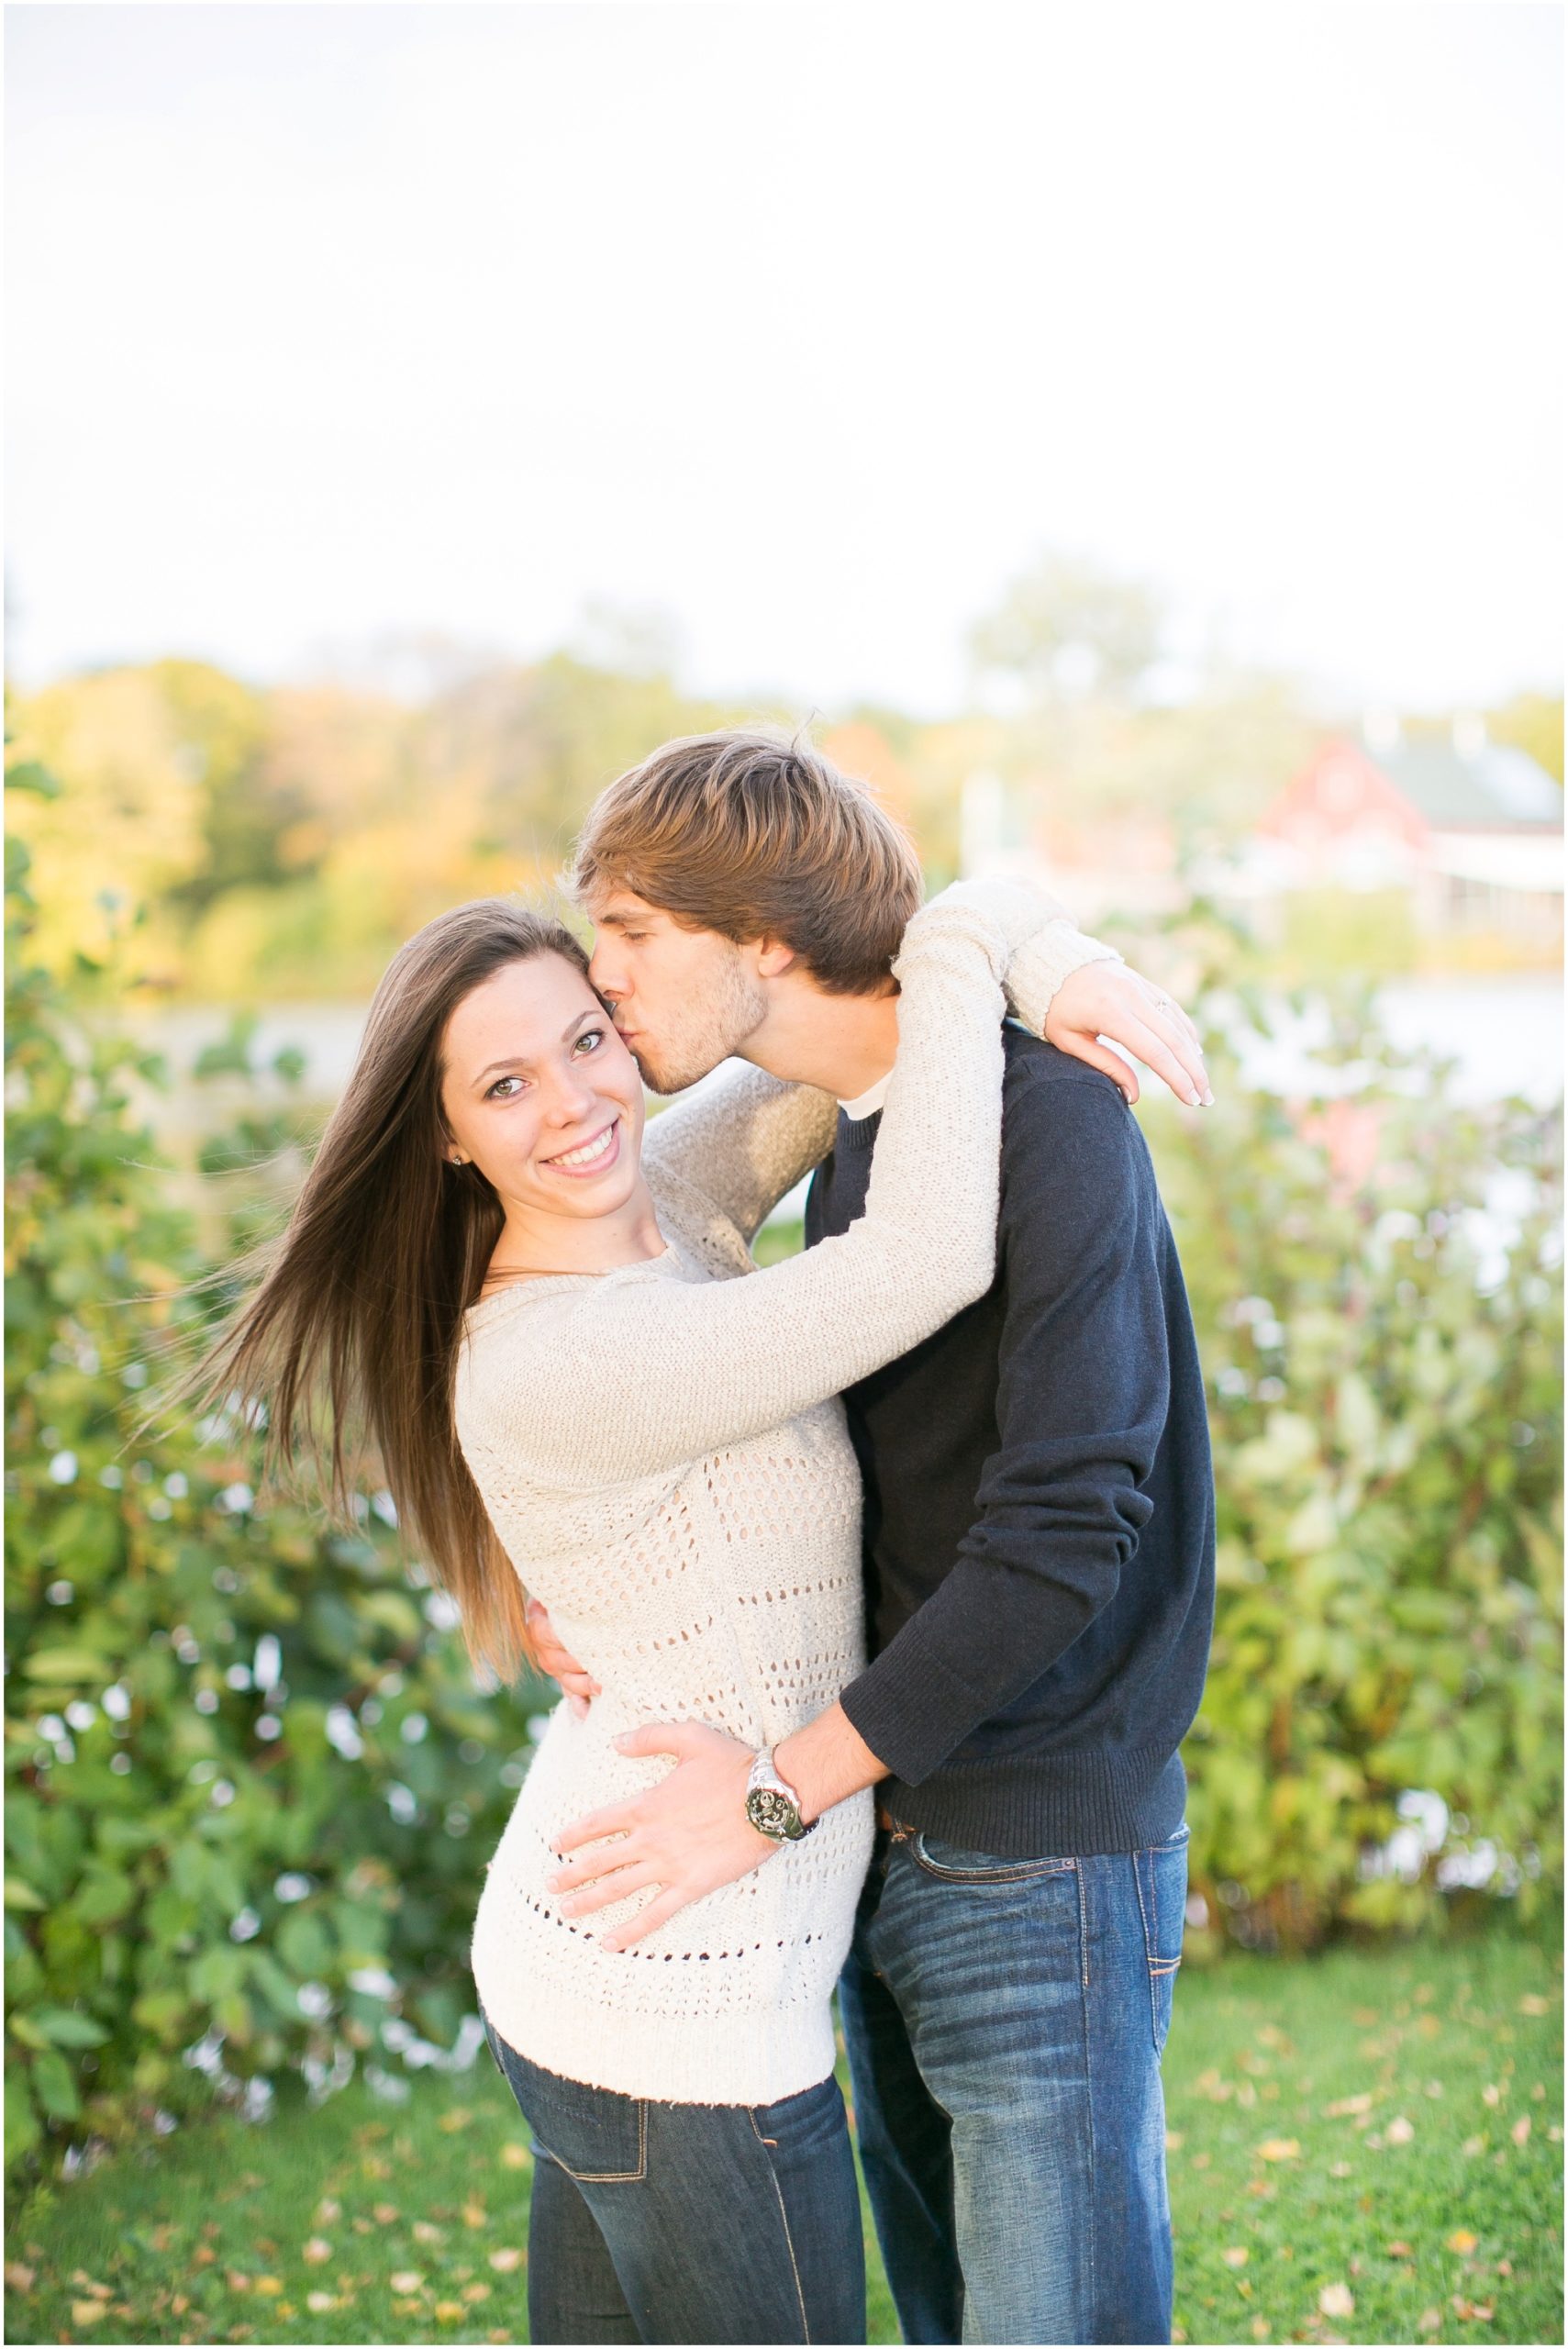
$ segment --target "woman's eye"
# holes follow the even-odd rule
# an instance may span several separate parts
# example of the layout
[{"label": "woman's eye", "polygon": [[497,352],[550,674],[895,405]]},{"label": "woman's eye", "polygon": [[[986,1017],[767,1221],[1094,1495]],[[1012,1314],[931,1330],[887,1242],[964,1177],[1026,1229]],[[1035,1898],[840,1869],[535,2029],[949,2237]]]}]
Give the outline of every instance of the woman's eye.
[{"label": "woman's eye", "polygon": [[515,1097],[513,1096],[503,1092],[502,1088],[507,1086],[520,1086],[522,1080],[515,1076],[506,1076],[497,1080],[487,1091],[486,1099]]},{"label": "woman's eye", "polygon": [[575,1050],[596,1051],[604,1040],[605,1030],[601,1029],[593,1029],[584,1032],[577,1038]]}]

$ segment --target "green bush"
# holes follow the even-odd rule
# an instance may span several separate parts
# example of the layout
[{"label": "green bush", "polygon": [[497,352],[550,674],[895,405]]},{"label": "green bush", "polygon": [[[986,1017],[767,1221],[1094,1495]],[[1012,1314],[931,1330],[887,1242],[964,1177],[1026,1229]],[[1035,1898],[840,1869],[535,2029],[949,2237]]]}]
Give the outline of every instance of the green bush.
[{"label": "green bush", "polygon": [[1562,1880],[1561,1348],[1559,1120],[1518,1101],[1465,1107],[1437,1056],[1396,1051],[1376,1026],[1369,995],[1292,999],[1285,1012],[1328,1018],[1316,1097],[1291,1099],[1241,1086],[1238,1053],[1281,1027],[1281,1007],[1243,980],[1246,953],[1224,924],[1200,908],[1179,926],[1189,985],[1199,997],[1218,1106],[1199,1117],[1151,1103],[1150,1132],[1186,1272],[1210,1397],[1218,1535],[1216,1638],[1202,1713],[1184,1751],[1192,1785],[1192,1878],[1218,1930],[1260,1945],[1310,1943],[1337,1922],[1412,1927],[1472,1888],[1514,1894],[1526,1912]]},{"label": "green bush", "polygon": [[[476,1686],[443,1599],[401,1560],[384,1499],[347,1536],[307,1503],[256,1500],[255,1440],[237,1428],[174,1426],[149,1440],[137,1431],[174,1337],[198,1332],[205,1308],[181,1292],[207,1270],[133,1102],[161,1076],[156,1064],[87,1015],[106,1008],[113,974],[83,963],[68,1001],[33,959],[27,852],[12,841],[7,864],[6,1624],[12,1693],[6,1733],[6,2159],[36,2160],[49,2134],[113,2136],[221,2092],[263,2106],[270,2075],[292,2064],[322,2087],[360,2060],[428,2061],[451,2046],[473,2004],[466,1942],[484,1866],[522,1776],[538,1687],[487,1692]],[[281,1130],[259,1120],[241,1140],[242,1156],[273,1150]],[[50,788],[36,768],[9,778],[22,788]],[[243,1033],[213,1063],[244,1060]]]}]

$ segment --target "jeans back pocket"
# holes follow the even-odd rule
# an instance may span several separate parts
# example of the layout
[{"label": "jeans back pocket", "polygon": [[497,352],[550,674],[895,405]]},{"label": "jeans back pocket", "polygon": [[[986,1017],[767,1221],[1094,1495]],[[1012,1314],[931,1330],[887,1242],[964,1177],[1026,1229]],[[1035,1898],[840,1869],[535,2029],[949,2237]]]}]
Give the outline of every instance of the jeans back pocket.
[{"label": "jeans back pocket", "polygon": [[647,2101],[562,2077],[531,2063],[503,2041],[486,2021],[486,2034],[496,2060],[534,2136],[537,2153],[550,2159],[581,2184],[632,2183],[641,2181],[647,2175]]},{"label": "jeans back pocket", "polygon": [[1171,2023],[1174,1977],[1181,1963],[1185,1917],[1189,1831],[1184,1821],[1167,1842],[1131,1854],[1142,1920],[1151,1993],[1152,2034],[1156,2054],[1162,2054]]}]

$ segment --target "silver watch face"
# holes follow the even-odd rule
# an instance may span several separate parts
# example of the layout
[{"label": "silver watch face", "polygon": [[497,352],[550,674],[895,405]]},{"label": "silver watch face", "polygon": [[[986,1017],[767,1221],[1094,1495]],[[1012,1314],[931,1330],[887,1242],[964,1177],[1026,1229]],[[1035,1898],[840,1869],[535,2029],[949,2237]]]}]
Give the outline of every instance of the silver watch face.
[{"label": "silver watch face", "polygon": [[748,1793],[746,1804],[748,1818],[759,1831],[776,1840],[787,1840],[798,1837],[803,1829],[795,1806],[779,1791],[766,1786],[753,1788]]}]

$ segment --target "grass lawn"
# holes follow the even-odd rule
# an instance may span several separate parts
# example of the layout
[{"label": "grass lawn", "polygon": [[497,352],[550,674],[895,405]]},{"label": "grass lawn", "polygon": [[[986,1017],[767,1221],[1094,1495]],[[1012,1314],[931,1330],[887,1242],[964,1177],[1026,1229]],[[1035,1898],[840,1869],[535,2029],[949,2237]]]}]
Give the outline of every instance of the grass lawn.
[{"label": "grass lawn", "polygon": [[[1290,1963],[1238,1957],[1181,1979],[1165,2065],[1176,2243],[1178,2339],[1210,2343],[1275,2340],[1561,2342],[1562,1964],[1557,1951],[1497,1932],[1483,1939]],[[76,2182],[42,2188],[13,2216],[7,2257],[6,2339],[12,2343],[523,2343],[529,2156],[517,2110],[484,2051],[467,2076],[418,2078],[405,2105],[378,2104],[359,2081],[313,2113],[296,2090],[260,2129],[225,2114],[110,2158]],[[870,2339],[899,2337],[873,2248]]]}]

